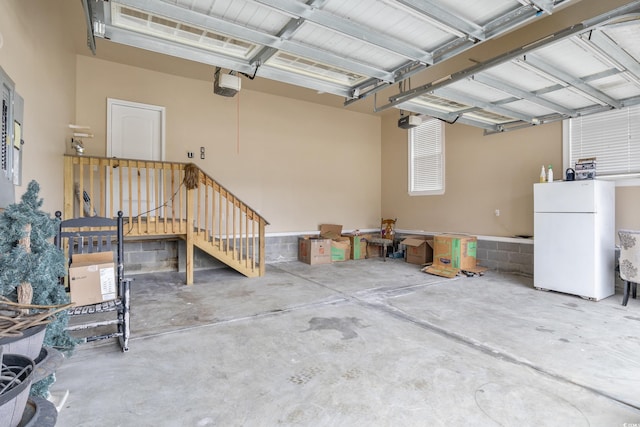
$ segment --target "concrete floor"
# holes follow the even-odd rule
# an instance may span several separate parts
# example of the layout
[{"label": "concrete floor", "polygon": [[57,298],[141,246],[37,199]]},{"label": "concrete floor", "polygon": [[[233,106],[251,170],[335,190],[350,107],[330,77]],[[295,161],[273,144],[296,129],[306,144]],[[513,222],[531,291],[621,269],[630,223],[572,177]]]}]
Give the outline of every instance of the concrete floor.
[{"label": "concrete floor", "polygon": [[249,279],[227,269],[195,272],[195,286],[183,286],[183,274],[171,273],[138,275],[132,285],[132,340],[129,353],[121,353],[114,340],[98,346],[83,346],[58,369],[53,393],[71,392],[55,426],[542,426],[626,426],[640,424],[640,300],[632,300],[623,308],[620,294],[598,302],[558,293],[533,290],[531,278],[488,272],[482,277],[445,279],[419,272],[418,267],[398,260],[373,259],[313,266],[297,262],[270,264],[263,278]]}]

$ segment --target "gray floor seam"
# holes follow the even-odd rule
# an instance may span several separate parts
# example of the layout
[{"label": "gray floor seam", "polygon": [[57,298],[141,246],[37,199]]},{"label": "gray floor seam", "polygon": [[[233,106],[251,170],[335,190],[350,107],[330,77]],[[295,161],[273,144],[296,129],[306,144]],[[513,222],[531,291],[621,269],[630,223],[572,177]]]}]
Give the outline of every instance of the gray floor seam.
[{"label": "gray floor seam", "polygon": [[289,313],[305,309],[331,305],[337,305],[341,303],[350,301],[346,298],[339,298],[326,301],[303,304],[281,309],[275,309],[260,313],[258,313],[248,316],[237,317],[217,320],[217,321],[199,325],[162,332],[136,337],[131,337],[130,340],[135,341],[158,337],[205,328],[225,325],[255,319],[260,319]]},{"label": "gray floor seam", "polygon": [[[575,381],[561,375],[550,372],[525,360],[520,359],[515,356],[506,353],[500,350],[487,346],[462,335],[454,333],[430,323],[416,318],[398,309],[387,304],[374,304],[362,299],[357,296],[340,291],[322,283],[310,279],[303,276],[287,272],[292,275],[338,293],[347,299],[363,307],[371,308],[383,312],[401,320],[406,321],[436,333],[446,338],[452,339],[469,347],[495,358],[506,361],[519,366],[525,366],[547,377],[580,387],[590,392],[634,409],[640,411],[640,406],[630,403],[597,389]],[[407,290],[411,288],[417,288],[445,282],[451,280],[448,279],[421,285],[410,285],[404,288],[389,289],[387,292],[383,291],[377,294],[384,295],[395,290]],[[370,290],[360,291],[374,297],[376,293],[372,291],[377,288],[373,288]]]},{"label": "gray floor seam", "polygon": [[520,359],[503,351],[488,346],[472,339],[445,329],[423,320],[417,319],[401,310],[386,304],[375,304],[365,301],[359,301],[359,305],[384,312],[398,319],[409,322],[415,325],[439,334],[439,335],[456,341],[466,346],[477,350],[494,358],[508,362],[520,366],[525,366],[547,377],[569,384],[577,386],[595,394],[616,402],[630,408],[640,411],[640,406],[630,403],[590,386],[580,383],[558,374],[546,370],[525,360]]}]

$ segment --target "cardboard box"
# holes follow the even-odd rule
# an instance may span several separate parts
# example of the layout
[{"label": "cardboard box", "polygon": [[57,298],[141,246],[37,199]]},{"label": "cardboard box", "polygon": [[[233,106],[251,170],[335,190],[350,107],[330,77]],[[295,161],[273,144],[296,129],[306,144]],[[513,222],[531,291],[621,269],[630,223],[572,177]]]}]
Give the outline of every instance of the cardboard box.
[{"label": "cardboard box", "polygon": [[433,247],[434,243],[432,237],[422,236],[410,236],[401,241],[401,244],[405,245],[405,256],[406,262],[419,265],[430,263],[433,261]]},{"label": "cardboard box", "polygon": [[298,260],[312,265],[323,264],[327,264],[331,263],[331,240],[328,239],[305,237],[300,237],[299,241]]},{"label": "cardboard box", "polygon": [[379,257],[381,256],[380,247],[376,245],[369,245],[369,241],[374,235],[370,233],[364,233],[360,235],[361,243],[362,245],[362,241],[366,241],[366,248],[363,246],[361,246],[361,254],[362,258],[368,258]]},{"label": "cardboard box", "polygon": [[354,260],[363,259],[367,257],[367,240],[361,235],[344,235],[350,239],[350,258]]},{"label": "cardboard box", "polygon": [[433,262],[434,266],[450,267],[461,270],[470,269],[476,267],[477,238],[475,236],[446,234],[444,235],[438,235],[434,237],[433,258]]},{"label": "cardboard box", "polygon": [[443,277],[450,278],[456,277],[460,273],[460,269],[455,268],[451,267],[437,265],[432,265],[420,270],[422,271],[431,274]]},{"label": "cardboard box", "polygon": [[346,261],[350,259],[351,246],[349,237],[339,237],[336,239],[331,240],[331,261]]},{"label": "cardboard box", "polygon": [[342,235],[342,225],[328,224],[320,224],[320,237],[327,239],[339,239]]},{"label": "cardboard box", "polygon": [[374,258],[381,257],[382,255],[382,247],[378,245],[368,245],[367,248],[367,253],[366,257],[369,258]]},{"label": "cardboard box", "polygon": [[85,254],[77,254],[73,256],[72,264],[69,268],[70,299],[76,306],[80,306],[99,303],[115,299],[117,295],[116,273],[113,252],[101,252]]},{"label": "cardboard box", "polygon": [[[435,275],[448,278],[452,278],[458,275],[462,275],[463,271],[459,269],[451,267],[439,266],[432,265],[422,269],[421,271]],[[474,266],[476,267],[465,269],[463,274],[468,277],[477,276],[481,276],[489,269],[481,266]]]},{"label": "cardboard box", "polygon": [[349,237],[342,236],[342,225],[328,224],[322,224],[320,227],[320,238],[331,239],[331,261],[346,261],[350,259],[351,246]]}]

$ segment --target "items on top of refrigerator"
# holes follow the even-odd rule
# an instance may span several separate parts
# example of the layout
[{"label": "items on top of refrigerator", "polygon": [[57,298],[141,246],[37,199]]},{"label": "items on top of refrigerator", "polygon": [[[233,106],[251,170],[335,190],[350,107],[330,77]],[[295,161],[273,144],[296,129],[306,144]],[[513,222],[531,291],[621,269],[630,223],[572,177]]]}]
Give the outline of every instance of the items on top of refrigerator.
[{"label": "items on top of refrigerator", "polygon": [[575,167],[575,180],[595,179],[596,175],[596,157],[580,159],[576,162]]}]

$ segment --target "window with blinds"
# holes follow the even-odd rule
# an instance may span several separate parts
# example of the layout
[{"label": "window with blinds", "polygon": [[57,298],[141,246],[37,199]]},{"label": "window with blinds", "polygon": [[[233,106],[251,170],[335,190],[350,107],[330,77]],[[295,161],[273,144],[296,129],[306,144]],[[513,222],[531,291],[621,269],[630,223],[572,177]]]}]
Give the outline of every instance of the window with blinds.
[{"label": "window with blinds", "polygon": [[640,105],[576,118],[568,120],[568,144],[569,165],[573,167],[578,159],[596,157],[596,176],[615,176],[640,174]]},{"label": "window with blinds", "polygon": [[408,164],[409,162],[409,195],[435,195],[444,194],[444,126],[442,122],[436,119],[426,119],[420,126],[410,129],[408,133],[409,155]]}]

